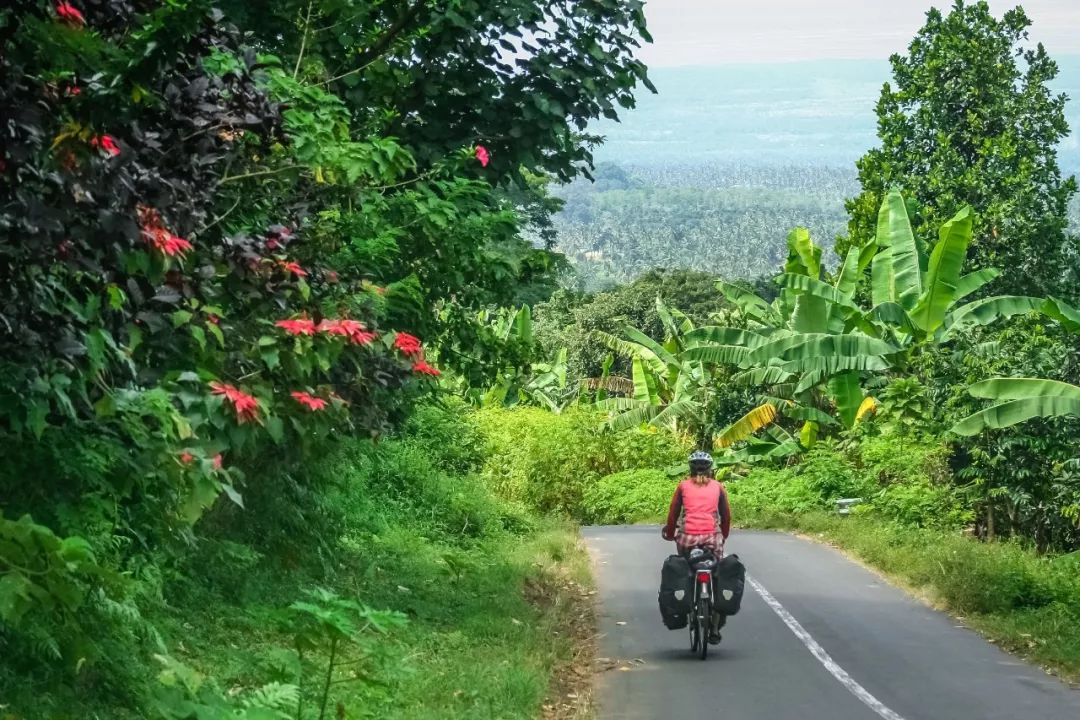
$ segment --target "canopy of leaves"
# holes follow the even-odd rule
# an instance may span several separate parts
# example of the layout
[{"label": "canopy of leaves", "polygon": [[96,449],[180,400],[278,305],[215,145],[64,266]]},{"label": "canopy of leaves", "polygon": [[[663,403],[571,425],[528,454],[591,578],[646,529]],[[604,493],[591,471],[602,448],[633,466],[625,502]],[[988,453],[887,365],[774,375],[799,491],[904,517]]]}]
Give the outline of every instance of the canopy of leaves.
[{"label": "canopy of leaves", "polygon": [[1078,241],[1066,231],[1068,204],[1077,189],[1075,179],[1063,177],[1057,162],[1057,144],[1070,134],[1064,115],[1065,96],[1054,94],[1049,87],[1059,71],[1041,44],[1033,47],[1027,42],[1030,21],[1021,7],[995,17],[986,1],[957,0],[949,12],[930,9],[925,23],[905,53],[892,56],[893,81],[885,85],[877,107],[880,147],[870,150],[858,163],[862,193],[848,201],[849,235],[836,244],[839,254],[863,245],[875,234],[877,210],[888,188],[903,187],[915,202],[915,230],[925,236],[967,205],[975,209],[972,270],[995,267],[1013,270],[994,285],[995,291],[1039,295],[1067,286],[1066,272],[1075,261]]},{"label": "canopy of leaves", "polygon": [[[647,36],[641,2],[374,3],[357,0],[276,0],[268,3],[198,0],[12,0],[0,9],[0,406],[1,538],[39,537],[37,557],[8,558],[0,542],[0,651],[34,676],[60,657],[70,666],[104,660],[95,638],[112,641],[100,609],[124,596],[132,568],[159,575],[161,558],[185,558],[202,531],[268,545],[284,535],[324,543],[303,510],[319,503],[319,488],[305,487],[298,470],[340,435],[380,437],[400,425],[417,395],[430,391],[441,367],[477,382],[523,364],[532,343],[502,332],[486,315],[500,306],[545,299],[565,266],[543,243],[554,201],[545,192],[549,177],[570,178],[590,165],[588,122],[632,106],[634,87],[649,80],[632,53]],[[98,612],[77,613],[82,597],[93,597]]]}]

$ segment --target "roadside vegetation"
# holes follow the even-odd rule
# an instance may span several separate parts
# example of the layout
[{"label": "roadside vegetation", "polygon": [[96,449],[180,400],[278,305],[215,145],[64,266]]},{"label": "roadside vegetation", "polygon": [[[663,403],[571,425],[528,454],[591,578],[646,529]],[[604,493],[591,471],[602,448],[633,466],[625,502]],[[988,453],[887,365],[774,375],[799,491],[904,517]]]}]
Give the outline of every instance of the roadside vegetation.
[{"label": "roadside vegetation", "polygon": [[[822,536],[964,619],[998,642],[1075,678],[1080,670],[1080,594],[1077,559],[1080,548],[1080,462],[1074,441],[1080,428],[1080,287],[1074,274],[1077,237],[1066,228],[1076,182],[1059,171],[1054,148],[1066,132],[1061,99],[1045,86],[1057,69],[1043,48],[1026,43],[1028,20],[1020,8],[995,17],[985,3],[960,2],[947,12],[931,11],[909,54],[893,57],[894,81],[883,90],[879,107],[882,144],[858,163],[862,192],[848,203],[849,233],[835,242],[835,261],[805,227],[788,234],[786,255],[770,282],[716,284],[723,305],[703,312],[671,286],[656,293],[655,316],[660,327],[611,318],[565,324],[580,309],[540,306],[535,317],[539,338],[565,341],[579,331],[610,355],[578,366],[584,401],[607,414],[607,427],[616,434],[651,425],[715,454],[732,496],[735,519],[742,526],[783,528]],[[584,490],[577,516],[587,522],[655,522],[663,516],[680,469],[657,463],[606,475]],[[976,86],[980,88],[979,112],[1002,120],[991,127],[949,113]],[[615,289],[577,307],[614,307]],[[857,498],[851,516],[838,516],[836,501]],[[956,64],[971,78],[942,77],[940,68]],[[979,52],[958,54],[958,43],[970,42]],[[995,76],[990,86],[974,79]]]},{"label": "roadside vegetation", "polygon": [[493,494],[479,478],[485,458],[461,415],[431,410],[461,384],[493,385],[505,367],[527,367],[534,359],[529,344],[500,333],[500,321],[552,295],[566,264],[546,243],[557,202],[546,193],[549,182],[568,181],[591,166],[589,122],[621,113],[651,84],[634,51],[649,38],[640,3],[595,2],[583,18],[531,0],[391,3],[362,0],[70,0],[12,0],[0,9],[0,520],[0,716],[7,720],[169,720],[400,717],[536,717],[571,653],[567,599],[585,576],[572,528]]},{"label": "roadside vegetation", "polygon": [[[1080,290],[1065,209],[1077,186],[1057,168],[1055,145],[1066,133],[1061,99],[1047,90],[1056,68],[1042,50],[1023,50],[1028,21],[1019,9],[997,19],[982,1],[931,12],[909,56],[894,57],[895,84],[882,91],[882,145],[859,163],[861,193],[849,203],[849,234],[834,241],[795,227],[774,259],[777,277],[721,278],[721,269],[659,271],[600,294],[567,290],[567,259],[552,250],[558,201],[547,189],[590,168],[589,122],[633,106],[635,91],[652,86],[633,52],[649,37],[640,3],[602,0],[583,19],[531,0],[465,1],[454,12],[425,4],[275,0],[253,13],[249,2],[17,2],[0,9],[0,111],[9,120],[0,161],[0,670],[0,718],[19,720],[300,720],[356,718],[579,717],[587,711],[589,576],[573,523],[647,522],[662,516],[691,448],[711,449],[731,490],[737,522],[820,534],[930,596],[1007,645],[1071,674],[1080,668],[1078,558],[1080,550]],[[968,102],[977,85],[975,116],[1002,120],[957,128],[947,109]],[[852,517],[835,517],[834,502],[860,497]],[[522,40],[520,28],[542,28],[552,35]],[[961,83],[938,72],[969,65]]]}]

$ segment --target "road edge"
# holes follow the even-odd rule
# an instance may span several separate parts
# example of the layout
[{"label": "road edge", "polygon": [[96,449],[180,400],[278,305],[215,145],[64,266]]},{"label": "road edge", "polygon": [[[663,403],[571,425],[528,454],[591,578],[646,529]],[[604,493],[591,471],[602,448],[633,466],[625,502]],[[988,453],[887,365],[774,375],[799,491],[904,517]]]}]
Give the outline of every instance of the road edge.
[{"label": "road edge", "polygon": [[747,526],[739,529],[777,532],[830,548],[849,561],[867,571],[931,610],[947,615],[962,627],[977,634],[984,640],[1011,656],[1041,670],[1047,675],[1056,679],[1071,690],[1080,691],[1080,671],[1070,672],[1036,660],[1032,655],[1015,646],[1005,638],[996,637],[986,626],[970,622],[969,616],[959,615],[944,602],[925,587],[916,586],[872,564],[825,533],[808,533],[791,528],[762,528]]}]

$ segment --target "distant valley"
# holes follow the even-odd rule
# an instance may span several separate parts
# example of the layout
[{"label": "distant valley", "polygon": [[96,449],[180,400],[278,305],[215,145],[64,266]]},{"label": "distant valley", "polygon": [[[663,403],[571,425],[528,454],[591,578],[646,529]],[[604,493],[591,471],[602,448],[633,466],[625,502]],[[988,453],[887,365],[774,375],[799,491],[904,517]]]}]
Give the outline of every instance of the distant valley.
[{"label": "distant valley", "polygon": [[[883,82],[889,77],[887,62],[851,61],[820,61],[806,63],[693,68],[661,68],[650,73],[661,94],[639,93],[638,108],[624,113],[623,122],[605,122],[590,130],[606,137],[595,153],[598,164],[595,184],[583,179],[557,190],[567,206],[557,219],[558,243],[577,268],[577,283],[585,289],[596,289],[627,281],[654,267],[688,267],[730,278],[753,278],[773,273],[784,254],[786,233],[794,226],[807,226],[818,241],[829,248],[836,236],[847,231],[843,200],[859,191],[853,162],[876,143],[874,107]],[[1058,58],[1061,74],[1054,88],[1080,99],[1080,55]],[[1080,149],[1075,132],[1059,149],[1061,166],[1068,172],[1080,171]],[[1080,102],[1071,101],[1066,110],[1071,127],[1080,129]],[[1080,204],[1074,204],[1074,215],[1080,222]]]}]

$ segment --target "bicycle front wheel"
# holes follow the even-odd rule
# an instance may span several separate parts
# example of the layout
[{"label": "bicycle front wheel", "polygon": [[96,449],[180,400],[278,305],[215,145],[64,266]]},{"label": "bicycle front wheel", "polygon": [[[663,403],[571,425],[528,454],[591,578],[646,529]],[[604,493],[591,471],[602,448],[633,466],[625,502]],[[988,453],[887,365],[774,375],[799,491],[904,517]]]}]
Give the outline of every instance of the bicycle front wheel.
[{"label": "bicycle front wheel", "polygon": [[708,642],[710,620],[711,618],[711,604],[707,601],[703,601],[696,618],[697,633],[699,640],[699,645],[696,651],[698,652],[701,660],[705,660],[707,656],[709,643]]}]

